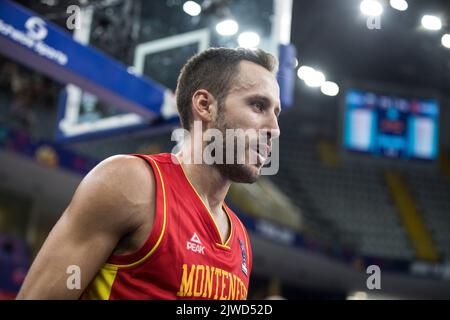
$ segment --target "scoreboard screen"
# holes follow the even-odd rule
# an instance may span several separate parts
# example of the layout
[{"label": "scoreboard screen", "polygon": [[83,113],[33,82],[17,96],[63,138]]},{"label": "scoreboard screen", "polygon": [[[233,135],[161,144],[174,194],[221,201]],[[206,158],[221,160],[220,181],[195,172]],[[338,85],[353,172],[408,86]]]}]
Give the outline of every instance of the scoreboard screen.
[{"label": "scoreboard screen", "polygon": [[394,158],[412,159],[433,160],[438,156],[439,103],[434,99],[411,98],[382,94],[366,91],[352,89],[347,92],[345,100],[344,125],[344,145],[347,150]]}]

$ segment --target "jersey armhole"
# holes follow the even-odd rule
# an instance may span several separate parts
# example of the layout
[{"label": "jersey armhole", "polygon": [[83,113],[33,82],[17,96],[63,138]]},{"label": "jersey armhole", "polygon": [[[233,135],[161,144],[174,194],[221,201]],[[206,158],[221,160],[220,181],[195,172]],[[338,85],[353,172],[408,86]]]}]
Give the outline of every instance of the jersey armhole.
[{"label": "jersey armhole", "polygon": [[164,182],[160,169],[156,161],[151,157],[146,155],[132,154],[132,156],[135,156],[145,160],[153,172],[155,183],[155,215],[153,225],[149,235],[143,245],[138,250],[128,254],[120,255],[114,254],[110,257],[105,265],[106,268],[128,268],[136,266],[145,261],[152,256],[161,243],[166,227],[167,216],[166,209],[166,198]]}]

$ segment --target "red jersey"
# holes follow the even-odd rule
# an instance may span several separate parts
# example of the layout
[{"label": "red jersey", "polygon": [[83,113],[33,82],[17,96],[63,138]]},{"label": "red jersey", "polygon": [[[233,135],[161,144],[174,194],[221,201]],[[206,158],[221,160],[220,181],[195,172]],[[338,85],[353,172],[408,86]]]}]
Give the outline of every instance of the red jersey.
[{"label": "red jersey", "polygon": [[229,219],[230,230],[228,238],[224,243],[212,215],[178,163],[174,155],[168,153],[155,155],[135,155],[145,160],[152,168],[156,184],[156,206],[154,223],[149,237],[138,251],[127,255],[113,255],[100,270],[83,294],[82,299],[239,299],[246,299],[252,263],[252,253],[247,233],[242,223],[232,211],[224,203],[223,208]]}]

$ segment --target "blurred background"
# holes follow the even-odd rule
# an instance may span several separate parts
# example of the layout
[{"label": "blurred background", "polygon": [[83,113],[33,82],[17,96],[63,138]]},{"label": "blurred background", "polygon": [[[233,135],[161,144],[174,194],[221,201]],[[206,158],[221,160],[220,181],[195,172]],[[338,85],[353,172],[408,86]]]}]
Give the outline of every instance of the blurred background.
[{"label": "blurred background", "polygon": [[[0,299],[13,299],[17,293],[29,267],[51,229],[70,201],[74,191],[85,174],[104,158],[117,154],[170,152],[175,145],[171,138],[172,131],[179,126],[173,95],[179,70],[190,56],[210,46],[239,47],[259,47],[276,55],[280,61],[279,80],[282,104],[279,170],[276,175],[263,177],[254,185],[233,185],[226,200],[249,229],[254,257],[249,299],[450,299],[450,33],[450,3],[445,0],[412,1],[398,0],[195,0],[82,0],[74,1],[50,0],[0,1]],[[379,281],[373,277],[370,266],[379,266]]]}]

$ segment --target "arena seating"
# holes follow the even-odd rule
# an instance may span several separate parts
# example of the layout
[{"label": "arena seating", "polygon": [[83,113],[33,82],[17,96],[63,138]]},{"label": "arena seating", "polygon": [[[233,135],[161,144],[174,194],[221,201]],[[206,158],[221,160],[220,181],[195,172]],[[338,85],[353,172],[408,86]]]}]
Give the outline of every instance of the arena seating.
[{"label": "arena seating", "polygon": [[437,245],[444,258],[450,260],[450,185],[449,180],[436,174],[425,173],[418,171],[408,171],[407,178],[410,187],[414,195],[424,219],[432,235],[434,241]]},{"label": "arena seating", "polygon": [[[335,240],[354,248],[360,253],[367,256],[409,260],[414,258],[414,253],[408,241],[407,236],[396,212],[383,179],[381,170],[362,164],[357,166],[353,165],[334,167],[327,167],[321,163],[317,153],[317,145],[313,143],[295,141],[295,148],[287,138],[282,145],[280,171],[279,175],[273,178],[284,192],[288,193],[297,205],[302,209],[306,226],[315,230],[315,234],[326,234],[335,236]],[[326,223],[317,223],[319,220]],[[330,233],[330,229],[336,231]]]}]

